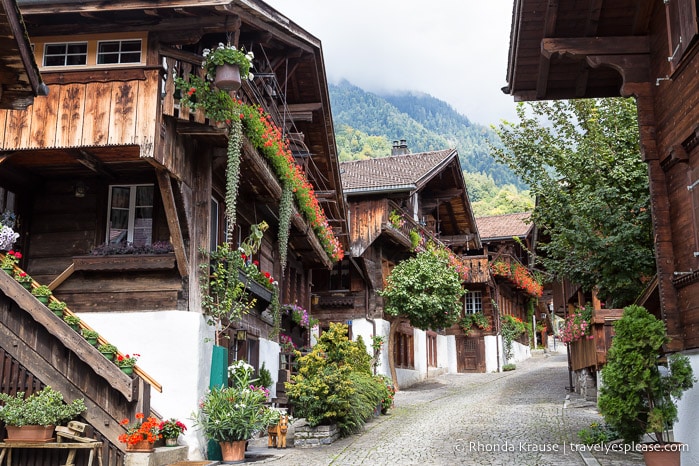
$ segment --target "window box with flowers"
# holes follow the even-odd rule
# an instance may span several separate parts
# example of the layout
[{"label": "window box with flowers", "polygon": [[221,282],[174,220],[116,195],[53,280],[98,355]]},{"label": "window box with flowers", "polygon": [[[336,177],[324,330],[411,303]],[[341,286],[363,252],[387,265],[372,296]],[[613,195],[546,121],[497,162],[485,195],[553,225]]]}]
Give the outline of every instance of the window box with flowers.
[{"label": "window box with flowers", "polygon": [[541,297],[543,294],[543,287],[530,271],[522,265],[514,260],[510,262],[498,259],[491,266],[491,271],[493,275],[505,278],[519,289],[534,297]]},{"label": "window box with flowers", "polygon": [[134,452],[150,452],[154,451],[153,445],[158,439],[162,438],[159,427],[160,423],[153,417],[146,418],[143,413],[135,413],[136,421],[132,423],[126,418],[122,420],[120,424],[126,428],[126,432],[118,436],[118,440],[126,445],[127,451]]},{"label": "window box with flowers", "polygon": [[132,375],[137,361],[141,354],[133,353],[132,354],[118,355],[116,356],[115,363],[126,375]]},{"label": "window box with flowers", "polygon": [[147,245],[138,247],[128,244],[103,244],[92,249],[88,255],[73,257],[74,270],[79,271],[132,271],[155,270],[167,270],[175,267],[175,256],[172,245],[164,240]]}]

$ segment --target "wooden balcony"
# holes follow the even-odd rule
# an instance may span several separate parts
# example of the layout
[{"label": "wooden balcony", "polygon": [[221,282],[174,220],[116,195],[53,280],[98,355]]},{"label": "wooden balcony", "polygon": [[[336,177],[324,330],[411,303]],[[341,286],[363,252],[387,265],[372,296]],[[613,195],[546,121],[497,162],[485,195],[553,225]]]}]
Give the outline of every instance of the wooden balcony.
[{"label": "wooden balcony", "polygon": [[592,367],[597,371],[607,362],[607,353],[611,345],[614,333],[613,324],[615,321],[620,319],[623,313],[623,309],[602,309],[593,311],[591,338],[586,337],[569,343],[568,348],[571,358],[571,367],[575,371],[588,367]]}]

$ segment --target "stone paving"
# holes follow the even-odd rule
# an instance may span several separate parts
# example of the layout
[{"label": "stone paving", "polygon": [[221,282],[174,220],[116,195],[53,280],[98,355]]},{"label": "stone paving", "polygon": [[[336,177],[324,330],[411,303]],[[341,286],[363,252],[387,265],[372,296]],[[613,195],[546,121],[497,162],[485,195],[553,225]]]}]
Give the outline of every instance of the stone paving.
[{"label": "stone paving", "polygon": [[580,453],[574,450],[579,443],[576,432],[601,418],[593,403],[567,396],[567,362],[565,354],[554,353],[532,358],[518,364],[516,371],[484,374],[450,374],[438,377],[397,393],[394,407],[389,415],[376,418],[367,423],[363,432],[340,440],[331,445],[318,448],[292,448],[281,450],[254,447],[249,449],[248,462],[260,454],[258,463],[313,466],[328,465],[509,465],[546,465],[565,466],[572,465],[631,466],[644,464],[640,454],[602,451]]}]

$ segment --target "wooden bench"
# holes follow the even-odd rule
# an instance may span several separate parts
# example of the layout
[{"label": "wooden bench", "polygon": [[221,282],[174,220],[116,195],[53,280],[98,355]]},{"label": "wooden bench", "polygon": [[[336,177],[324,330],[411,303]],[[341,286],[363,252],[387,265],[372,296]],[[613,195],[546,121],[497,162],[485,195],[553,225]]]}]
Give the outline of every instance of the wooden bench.
[{"label": "wooden bench", "polygon": [[56,427],[56,442],[44,442],[40,443],[34,442],[15,441],[9,442],[0,442],[0,465],[7,454],[6,466],[10,466],[12,462],[12,450],[20,448],[29,449],[63,449],[68,450],[66,462],[63,466],[75,466],[74,461],[77,449],[90,449],[88,462],[88,466],[92,466],[93,460],[96,454],[98,461],[98,466],[102,466],[102,452],[101,448],[104,443],[83,436],[87,425],[76,421],[71,421],[67,427],[59,426]]}]

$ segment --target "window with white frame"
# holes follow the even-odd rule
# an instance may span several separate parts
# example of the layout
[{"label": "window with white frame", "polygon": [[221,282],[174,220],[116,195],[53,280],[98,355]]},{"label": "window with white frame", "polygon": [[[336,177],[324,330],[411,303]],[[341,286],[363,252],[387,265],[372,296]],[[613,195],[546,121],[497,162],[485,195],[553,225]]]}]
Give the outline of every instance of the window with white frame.
[{"label": "window with white frame", "polygon": [[65,43],[50,43],[44,44],[43,57],[43,66],[48,67],[81,66],[87,64],[88,48],[87,42],[69,42]]},{"label": "window with white frame", "polygon": [[150,245],[152,241],[154,186],[150,185],[111,185],[109,192],[109,206],[107,232],[107,240],[108,244],[130,243],[136,246]]},{"label": "window with white frame", "polygon": [[102,41],[98,42],[97,61],[97,65],[110,64],[141,63],[141,52],[142,48],[140,39],[134,40],[124,40]]},{"label": "window with white frame", "polygon": [[482,312],[482,291],[470,291],[465,294],[465,314],[473,314],[478,312]]}]

